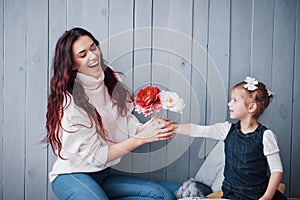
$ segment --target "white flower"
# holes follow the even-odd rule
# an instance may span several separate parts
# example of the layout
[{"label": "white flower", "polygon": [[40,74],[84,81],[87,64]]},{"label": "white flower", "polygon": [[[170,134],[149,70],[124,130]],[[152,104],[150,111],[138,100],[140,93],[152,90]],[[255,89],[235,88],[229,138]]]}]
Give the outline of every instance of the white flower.
[{"label": "white flower", "polygon": [[257,86],[256,86],[258,83],[257,79],[256,81],[255,78],[247,77],[245,77],[247,78],[243,81],[247,83],[246,84],[242,86],[245,88],[250,91],[253,91],[257,89]]},{"label": "white flower", "polygon": [[183,99],[181,98],[174,92],[164,91],[164,90],[160,92],[160,97],[163,110],[164,109],[168,109],[174,112],[178,112],[181,113],[185,106]]}]

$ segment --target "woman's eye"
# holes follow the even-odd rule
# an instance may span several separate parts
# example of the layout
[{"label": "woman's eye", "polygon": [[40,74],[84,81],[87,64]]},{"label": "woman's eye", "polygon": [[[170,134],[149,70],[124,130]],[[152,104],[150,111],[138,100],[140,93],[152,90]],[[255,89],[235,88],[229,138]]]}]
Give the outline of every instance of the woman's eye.
[{"label": "woman's eye", "polygon": [[83,58],[87,55],[85,54],[80,54],[79,57],[81,58]]},{"label": "woman's eye", "polygon": [[91,49],[91,51],[95,51],[97,48],[97,46],[92,46]]}]

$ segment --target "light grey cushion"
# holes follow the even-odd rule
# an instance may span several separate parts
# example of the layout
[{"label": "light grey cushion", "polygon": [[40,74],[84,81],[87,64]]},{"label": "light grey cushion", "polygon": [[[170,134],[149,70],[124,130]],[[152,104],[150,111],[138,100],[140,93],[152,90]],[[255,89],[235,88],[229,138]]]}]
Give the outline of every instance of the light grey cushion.
[{"label": "light grey cushion", "polygon": [[217,192],[221,191],[222,183],[224,178],[223,173],[225,164],[224,143],[225,142],[219,141],[217,143],[210,153],[209,153],[204,162],[195,176],[195,180],[203,183],[207,185],[211,188],[213,192]]}]

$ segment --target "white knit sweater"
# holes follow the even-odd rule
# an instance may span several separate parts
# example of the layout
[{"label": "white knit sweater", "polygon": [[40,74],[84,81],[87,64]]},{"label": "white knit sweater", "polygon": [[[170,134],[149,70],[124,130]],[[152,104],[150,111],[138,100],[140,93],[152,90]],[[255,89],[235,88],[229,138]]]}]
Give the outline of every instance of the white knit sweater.
[{"label": "white knit sweater", "polygon": [[[62,126],[60,130],[60,136],[62,143],[61,156],[67,160],[60,159],[59,156],[53,166],[52,170],[49,174],[50,183],[60,174],[79,172],[93,172],[100,171],[108,167],[115,165],[120,162],[120,158],[110,162],[107,162],[109,142],[105,141],[96,131],[95,126],[91,126],[91,122],[83,109],[75,105],[74,101],[71,95],[64,100],[64,105],[68,105],[64,110],[64,114],[61,122]],[[89,102],[94,105],[102,118],[103,125],[108,134],[110,141],[119,142],[123,141],[132,135],[136,135],[136,129],[140,124],[137,118],[129,112],[126,117],[122,117],[118,112],[117,107],[112,105],[111,98],[104,83],[104,72],[98,79],[81,73],[77,73],[77,80],[83,85],[85,92],[89,98]],[[132,103],[128,104],[131,112],[133,108]]]}]

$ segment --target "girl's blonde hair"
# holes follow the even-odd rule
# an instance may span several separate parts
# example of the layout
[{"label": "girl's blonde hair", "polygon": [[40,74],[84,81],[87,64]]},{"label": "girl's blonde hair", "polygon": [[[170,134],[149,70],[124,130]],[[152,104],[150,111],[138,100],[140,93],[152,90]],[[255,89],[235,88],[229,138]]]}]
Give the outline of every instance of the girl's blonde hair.
[{"label": "girl's blonde hair", "polygon": [[274,96],[274,94],[270,92],[269,92],[264,83],[260,82],[257,82],[259,83],[254,86],[258,87],[254,90],[252,90],[252,91],[244,87],[247,83],[244,81],[235,85],[231,90],[238,89],[243,92],[242,95],[243,98],[246,106],[250,105],[250,103],[255,103],[257,104],[257,108],[254,113],[253,116],[256,120],[257,119],[261,116],[272,100]]}]

